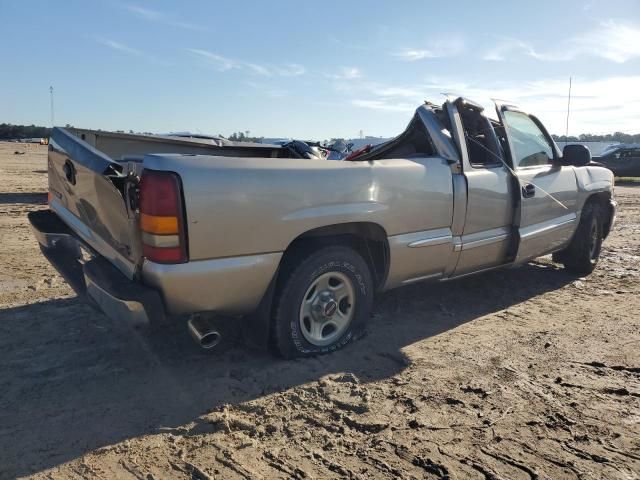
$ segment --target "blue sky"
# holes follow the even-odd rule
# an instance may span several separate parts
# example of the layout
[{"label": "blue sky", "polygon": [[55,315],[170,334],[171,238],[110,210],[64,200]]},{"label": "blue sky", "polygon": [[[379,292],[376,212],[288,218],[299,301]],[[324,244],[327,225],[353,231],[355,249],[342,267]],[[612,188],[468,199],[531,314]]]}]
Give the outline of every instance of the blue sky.
[{"label": "blue sky", "polygon": [[68,0],[63,2],[0,0],[0,122],[49,124],[49,85],[55,86],[55,123],[94,128],[161,132],[188,131],[227,135],[240,130],[259,136],[320,138],[364,135],[389,136],[400,133],[422,100],[443,101],[442,92],[461,94],[487,104],[492,97],[514,101],[540,117],[554,133],[564,133],[568,77],[573,76],[573,101],[569,133],[640,132],[640,4],[639,0],[500,2],[448,1],[234,1],[93,1]]}]

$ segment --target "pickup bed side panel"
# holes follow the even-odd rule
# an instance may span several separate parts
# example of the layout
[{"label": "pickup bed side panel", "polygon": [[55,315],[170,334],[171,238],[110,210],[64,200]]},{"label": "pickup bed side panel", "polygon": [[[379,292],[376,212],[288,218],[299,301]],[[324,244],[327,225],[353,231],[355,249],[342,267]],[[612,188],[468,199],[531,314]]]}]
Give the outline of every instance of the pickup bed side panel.
[{"label": "pickup bed side panel", "polygon": [[362,162],[295,159],[231,158],[200,156],[191,157],[150,155],[144,158],[145,168],[180,172],[184,191],[189,241],[189,261],[284,251],[293,240],[304,232],[323,226],[349,222],[371,222],[379,224],[389,236],[451,226],[453,205],[450,167],[441,157],[425,157],[409,159],[390,159]]},{"label": "pickup bed side panel", "polygon": [[[247,268],[257,273],[250,285],[245,284],[247,276],[228,277],[202,273],[189,295],[210,296],[212,305],[216,303],[215,292],[233,292],[265,291],[277,268],[280,254],[300,235],[317,227],[352,222],[371,222],[382,226],[389,239],[391,272],[386,287],[397,286],[406,280],[444,271],[453,251],[451,229],[453,210],[453,191],[451,169],[447,161],[440,157],[423,157],[355,162],[295,159],[237,158],[201,156],[148,155],[143,161],[146,168],[180,172],[184,191],[189,241],[189,262],[183,269],[201,269],[196,264],[228,258],[234,261],[248,260]],[[160,282],[161,275],[150,272],[155,266],[144,263],[143,277],[147,283]],[[165,300],[182,309],[182,300],[174,301],[166,296],[175,295],[165,288]],[[423,240],[445,236],[441,241],[418,243]]]}]

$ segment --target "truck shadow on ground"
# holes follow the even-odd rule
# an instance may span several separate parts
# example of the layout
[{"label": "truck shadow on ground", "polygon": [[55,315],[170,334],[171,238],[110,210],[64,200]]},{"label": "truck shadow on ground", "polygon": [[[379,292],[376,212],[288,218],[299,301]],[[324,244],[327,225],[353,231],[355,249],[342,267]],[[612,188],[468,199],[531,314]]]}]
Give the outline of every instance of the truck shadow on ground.
[{"label": "truck shadow on ground", "polygon": [[47,193],[39,192],[20,192],[18,193],[0,193],[0,205],[15,204],[30,204],[41,205],[47,203]]},{"label": "truck shadow on ground", "polygon": [[238,404],[317,379],[327,374],[349,372],[365,383],[388,378],[404,370],[410,363],[402,348],[550,291],[556,290],[575,280],[574,276],[549,264],[532,263],[518,269],[497,271],[451,283],[418,284],[386,293],[379,297],[366,336],[342,351],[316,358],[290,361],[279,360],[268,353],[241,346],[220,355],[202,354],[195,346],[183,328],[176,328],[150,340],[127,326],[110,321],[77,298],[56,300],[0,310],[0,363],[2,370],[0,377],[0,478],[28,475],[73,459],[98,448],[132,438],[180,429],[212,409],[224,404]]}]

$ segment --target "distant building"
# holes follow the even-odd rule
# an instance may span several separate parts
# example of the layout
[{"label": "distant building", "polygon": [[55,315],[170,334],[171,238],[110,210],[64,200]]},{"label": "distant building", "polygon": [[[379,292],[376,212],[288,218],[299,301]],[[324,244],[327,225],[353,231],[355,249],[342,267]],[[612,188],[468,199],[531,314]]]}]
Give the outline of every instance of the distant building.
[{"label": "distant building", "polygon": [[17,141],[20,143],[30,143],[43,145],[47,145],[48,143],[48,139],[39,137],[35,137],[33,138],[28,138],[18,139]]},{"label": "distant building", "polygon": [[262,144],[277,145],[282,145],[290,142],[294,139],[291,138],[277,137],[263,137],[257,142]]},{"label": "distant building", "polygon": [[351,150],[354,151],[364,146],[369,144],[373,145],[377,145],[386,142],[392,138],[366,136],[362,138],[358,138],[350,139],[346,140],[346,143],[353,143]]}]

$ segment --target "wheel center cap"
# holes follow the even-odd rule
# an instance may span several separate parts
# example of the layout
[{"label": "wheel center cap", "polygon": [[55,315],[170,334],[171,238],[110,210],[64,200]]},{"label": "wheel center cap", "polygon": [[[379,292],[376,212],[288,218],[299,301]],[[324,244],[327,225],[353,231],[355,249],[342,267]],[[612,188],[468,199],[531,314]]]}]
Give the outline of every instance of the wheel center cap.
[{"label": "wheel center cap", "polygon": [[323,313],[325,317],[330,317],[334,315],[337,310],[338,306],[337,302],[336,301],[332,299],[325,304],[323,309]]}]

